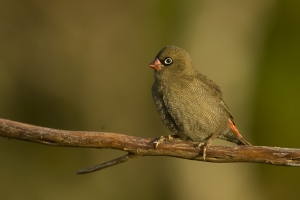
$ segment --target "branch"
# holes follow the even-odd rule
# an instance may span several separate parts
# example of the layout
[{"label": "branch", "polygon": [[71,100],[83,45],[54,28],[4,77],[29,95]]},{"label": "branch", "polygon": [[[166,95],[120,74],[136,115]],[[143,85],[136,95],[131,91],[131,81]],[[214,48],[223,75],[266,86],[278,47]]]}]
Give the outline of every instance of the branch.
[{"label": "branch", "polygon": [[[78,174],[83,174],[92,172],[116,165],[140,156],[168,156],[192,160],[203,161],[203,149],[196,149],[198,143],[189,142],[180,140],[175,140],[165,141],[159,144],[157,148],[154,147],[158,138],[144,138],[125,135],[121,134],[102,132],[72,131],[61,130],[41,127],[3,119],[0,119],[0,136],[10,138],[39,143],[47,145],[65,147],[103,148],[106,148],[120,150],[127,152],[125,156],[97,165],[93,167],[78,171]],[[206,157],[205,161],[209,162],[222,163],[239,162],[258,163],[285,166],[300,166],[300,149],[259,146],[211,146],[206,149]]]}]

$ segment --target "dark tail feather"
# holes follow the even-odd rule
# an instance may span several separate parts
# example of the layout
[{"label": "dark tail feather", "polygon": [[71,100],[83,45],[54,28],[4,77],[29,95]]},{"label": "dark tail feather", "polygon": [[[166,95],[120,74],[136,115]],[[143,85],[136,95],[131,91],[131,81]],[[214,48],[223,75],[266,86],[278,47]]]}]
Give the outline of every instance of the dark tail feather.
[{"label": "dark tail feather", "polygon": [[242,137],[237,138],[239,139],[239,143],[236,144],[240,145],[247,145],[252,146],[252,144],[250,143]]},{"label": "dark tail feather", "polygon": [[238,135],[236,135],[231,129],[228,133],[220,135],[217,136],[217,138],[225,140],[231,142],[236,143],[238,145],[247,145],[252,146],[252,144],[250,143],[241,136],[240,138]]}]

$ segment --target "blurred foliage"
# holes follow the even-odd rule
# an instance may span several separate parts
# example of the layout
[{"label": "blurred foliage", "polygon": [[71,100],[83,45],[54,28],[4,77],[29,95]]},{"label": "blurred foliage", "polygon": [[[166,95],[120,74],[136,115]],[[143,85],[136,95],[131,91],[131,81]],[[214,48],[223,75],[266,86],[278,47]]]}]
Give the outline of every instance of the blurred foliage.
[{"label": "blurred foliage", "polygon": [[[156,137],[169,134],[168,130],[162,124],[152,102],[150,90],[153,80],[153,72],[147,67],[156,54],[163,46],[172,44],[185,48],[190,54],[198,69],[209,76],[223,87],[226,101],[234,113],[239,129],[246,133],[247,139],[256,145],[278,146],[295,148],[299,147],[297,130],[300,110],[298,102],[299,97],[300,71],[298,64],[300,21],[300,4],[296,1],[261,1],[257,0],[245,2],[233,0],[215,2],[211,1],[127,1],[74,1],[0,0],[0,117],[41,126],[71,130],[101,131],[114,132],[145,137]],[[95,173],[81,176],[75,175],[76,170],[103,162],[124,154],[117,151],[92,149],[58,148],[0,138],[1,177],[0,184],[1,190],[0,199],[118,199],[122,198],[139,199],[237,199],[276,199],[288,198],[295,199],[299,196],[297,168],[277,167],[264,165],[236,164],[215,164],[194,162],[172,158],[142,158]]]},{"label": "blurred foliage", "polygon": [[[252,130],[256,141],[258,145],[286,147],[293,148],[300,148],[298,124],[300,119],[300,108],[299,104],[300,94],[300,61],[299,57],[300,47],[300,2],[296,1],[279,1],[273,16],[265,43],[265,50],[259,70],[255,98],[255,116]],[[288,168],[268,166],[260,166],[260,176],[264,183],[264,188],[270,199],[298,199],[300,194],[298,183],[300,176],[298,168]]]}]

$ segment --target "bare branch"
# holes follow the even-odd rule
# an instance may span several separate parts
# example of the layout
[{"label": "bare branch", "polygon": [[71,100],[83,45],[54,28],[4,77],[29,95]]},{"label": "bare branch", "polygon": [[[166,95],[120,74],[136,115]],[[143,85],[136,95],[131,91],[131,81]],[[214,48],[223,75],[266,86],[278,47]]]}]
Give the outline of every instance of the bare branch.
[{"label": "bare branch", "polygon": [[[127,155],[95,166],[90,168],[78,171],[78,174],[88,173],[99,170],[128,161],[129,160],[141,156],[168,156],[192,160],[203,161],[203,149],[197,149],[197,143],[195,143],[179,140],[175,140],[165,141],[159,144],[157,148],[155,148],[155,142],[159,138],[145,138],[130,136],[122,134],[102,132],[70,131],[46,128],[12,121],[4,119],[0,119],[0,136],[10,138],[22,140],[44,144],[53,146],[70,147],[101,148],[105,148],[121,150],[127,152]],[[274,165],[289,166],[300,166],[300,149],[283,148],[275,147],[253,146],[210,146],[206,151],[206,161],[219,163],[238,162],[258,163]]]},{"label": "bare branch", "polygon": [[138,155],[130,153],[129,153],[126,155],[115,159],[98,165],[88,168],[81,170],[78,171],[77,174],[84,174],[93,172],[107,168],[121,163],[125,162],[129,160],[137,157]]}]

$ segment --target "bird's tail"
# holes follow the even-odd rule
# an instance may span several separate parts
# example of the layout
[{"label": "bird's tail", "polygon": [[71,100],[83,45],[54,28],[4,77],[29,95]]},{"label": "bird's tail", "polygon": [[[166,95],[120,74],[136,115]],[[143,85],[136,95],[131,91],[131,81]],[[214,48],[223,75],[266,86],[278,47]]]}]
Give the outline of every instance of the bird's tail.
[{"label": "bird's tail", "polygon": [[245,139],[243,137],[239,132],[237,128],[235,126],[232,120],[230,118],[229,120],[229,126],[230,128],[226,134],[221,134],[217,136],[217,138],[226,140],[237,144],[238,145],[247,145],[252,146],[252,144]]},{"label": "bird's tail", "polygon": [[252,144],[248,142],[248,141],[244,139],[242,135],[240,134],[238,130],[234,124],[234,123],[229,117],[229,124],[232,131],[235,135],[238,140],[237,144],[240,145],[248,145],[252,146]]}]

